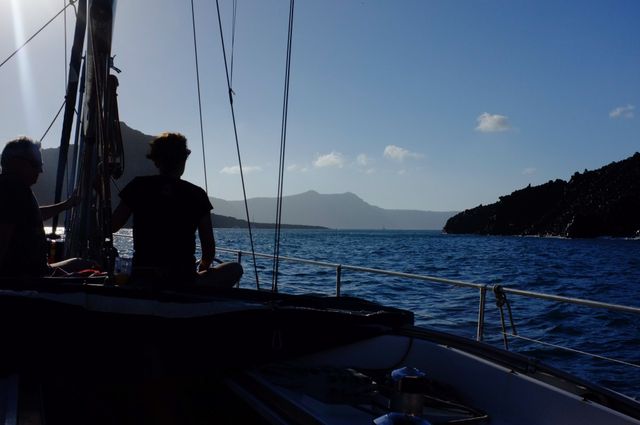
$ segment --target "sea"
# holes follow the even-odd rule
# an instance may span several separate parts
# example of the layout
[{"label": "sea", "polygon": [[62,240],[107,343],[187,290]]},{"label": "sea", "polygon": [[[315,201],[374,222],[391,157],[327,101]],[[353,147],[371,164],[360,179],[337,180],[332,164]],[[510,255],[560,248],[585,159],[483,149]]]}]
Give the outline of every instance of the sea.
[{"label": "sea", "polygon": [[[337,264],[344,266],[340,271],[340,295],[355,296],[414,312],[417,325],[441,330],[472,339],[476,337],[480,298],[478,289],[349,269],[346,265],[491,285],[640,308],[640,240],[611,238],[581,239],[460,235],[450,235],[435,231],[359,230],[299,230],[287,229],[280,232],[277,286],[279,291],[289,293],[310,293],[332,296],[336,293]],[[504,348],[506,332],[508,349],[538,359],[550,365],[636,399],[640,399],[640,315],[509,294],[501,310],[492,291],[488,291],[485,306],[484,342]],[[239,258],[245,270],[240,287],[270,289],[274,283],[274,261],[268,258],[245,253]],[[219,259],[234,262],[238,254],[221,251],[225,249],[252,252],[252,243],[247,229],[217,229],[215,233]],[[259,254],[273,255],[277,239],[274,230],[253,229],[253,250]],[[126,231],[114,240],[122,256],[132,253],[132,240]],[[314,260],[314,265],[292,259]]]}]

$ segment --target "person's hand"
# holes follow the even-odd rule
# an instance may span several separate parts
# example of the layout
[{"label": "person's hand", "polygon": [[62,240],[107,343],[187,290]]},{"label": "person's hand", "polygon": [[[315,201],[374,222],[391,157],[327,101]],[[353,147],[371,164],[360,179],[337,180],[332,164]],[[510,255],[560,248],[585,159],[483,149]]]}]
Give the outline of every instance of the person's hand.
[{"label": "person's hand", "polygon": [[204,274],[208,271],[210,264],[207,264],[201,260],[199,260],[197,266],[197,270],[198,274]]},{"label": "person's hand", "polygon": [[65,208],[66,209],[74,207],[80,204],[80,198],[77,188],[68,199],[64,202]]}]

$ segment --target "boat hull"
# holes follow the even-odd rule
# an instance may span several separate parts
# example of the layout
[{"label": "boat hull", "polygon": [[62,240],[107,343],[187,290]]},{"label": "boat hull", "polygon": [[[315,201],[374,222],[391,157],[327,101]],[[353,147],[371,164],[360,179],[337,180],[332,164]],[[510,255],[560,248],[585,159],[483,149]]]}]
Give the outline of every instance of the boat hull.
[{"label": "boat hull", "polygon": [[[425,407],[423,419],[442,424],[443,418],[495,424],[640,424],[640,405],[634,400],[582,381],[527,358],[482,343],[414,326],[412,313],[349,297],[295,296],[240,289],[216,290],[201,288],[182,293],[148,291],[71,280],[60,284],[45,279],[28,285],[14,282],[0,290],[0,320],[6,324],[0,361],[0,396],[8,407],[0,415],[22,417],[17,423],[106,423],[336,423],[365,424],[394,411],[394,395],[387,382],[392,371],[405,366],[424,371],[430,383],[411,397],[429,401],[444,399],[456,409]],[[357,392],[349,392],[354,381]]]}]

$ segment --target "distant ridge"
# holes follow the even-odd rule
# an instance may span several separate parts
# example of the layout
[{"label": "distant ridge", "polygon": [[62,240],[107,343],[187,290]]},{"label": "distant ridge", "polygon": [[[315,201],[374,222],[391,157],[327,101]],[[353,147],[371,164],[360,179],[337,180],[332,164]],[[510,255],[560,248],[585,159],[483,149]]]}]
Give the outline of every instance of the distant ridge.
[{"label": "distant ridge", "polygon": [[[446,219],[452,216],[455,212],[437,212],[406,210],[388,210],[370,205],[353,193],[333,194],[320,194],[314,191],[309,191],[304,193],[285,197],[283,201],[283,215],[282,220],[285,228],[396,229],[442,229]],[[118,200],[117,194],[134,176],[155,174],[157,170],[146,157],[149,143],[153,138],[120,122],[125,151],[125,170],[123,176],[111,187],[114,207]],[[43,149],[44,172],[33,189],[40,204],[51,204],[53,200],[59,149]],[[216,227],[246,227],[246,216],[243,201],[227,201],[212,197],[214,208],[213,220]],[[252,225],[258,228],[274,227],[276,198],[255,198],[248,200]]]},{"label": "distant ridge", "polygon": [[[315,225],[338,229],[377,229],[400,230],[441,230],[449,217],[453,216],[456,212],[441,212],[410,210],[383,209],[369,204],[351,192],[336,194],[321,194],[312,190],[298,194],[283,197],[283,222],[306,225]],[[274,222],[276,202],[274,198],[259,197],[248,199],[248,203],[252,222]],[[214,198],[213,202],[216,213],[237,218],[241,218],[245,216],[243,201],[230,201]]]},{"label": "distant ridge", "polygon": [[636,153],[632,156],[619,162],[613,162],[599,169],[582,173],[576,172],[568,182],[561,180],[550,181],[543,185],[525,188],[499,198],[498,202],[485,206],[481,205],[458,214],[448,220],[444,229],[448,233],[465,233],[503,235],[552,235],[576,238],[605,236],[622,237],[640,237],[640,153]]}]

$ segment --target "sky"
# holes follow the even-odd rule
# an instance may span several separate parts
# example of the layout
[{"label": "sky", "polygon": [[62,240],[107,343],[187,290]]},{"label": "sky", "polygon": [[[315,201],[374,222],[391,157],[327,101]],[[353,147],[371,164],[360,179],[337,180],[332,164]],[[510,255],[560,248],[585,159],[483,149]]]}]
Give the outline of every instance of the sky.
[{"label": "sky", "polygon": [[[313,190],[323,193],[355,193],[370,204],[391,209],[457,211],[498,201],[498,197],[527,186],[570,177],[576,171],[591,170],[640,152],[640,2],[634,0],[583,1],[465,0],[296,0],[295,8],[288,107],[284,195]],[[204,187],[205,182],[198,105],[190,0],[120,0],[117,5],[112,52],[118,69],[120,118],[130,126],[150,135],[175,130],[187,135],[192,152],[183,178]],[[233,57],[233,89],[238,138],[248,197],[276,196],[283,102],[289,2],[284,0],[237,0],[234,50],[231,54],[232,0],[220,0],[227,58]],[[70,7],[65,20],[63,14],[0,69],[0,141],[24,134],[40,140],[65,98],[65,32],[69,51],[76,17]],[[194,0],[208,195],[230,200],[243,199],[215,2],[211,0]],[[0,0],[0,62],[65,6],[64,0]],[[58,146],[62,121],[58,119],[42,142],[44,148]]]}]

